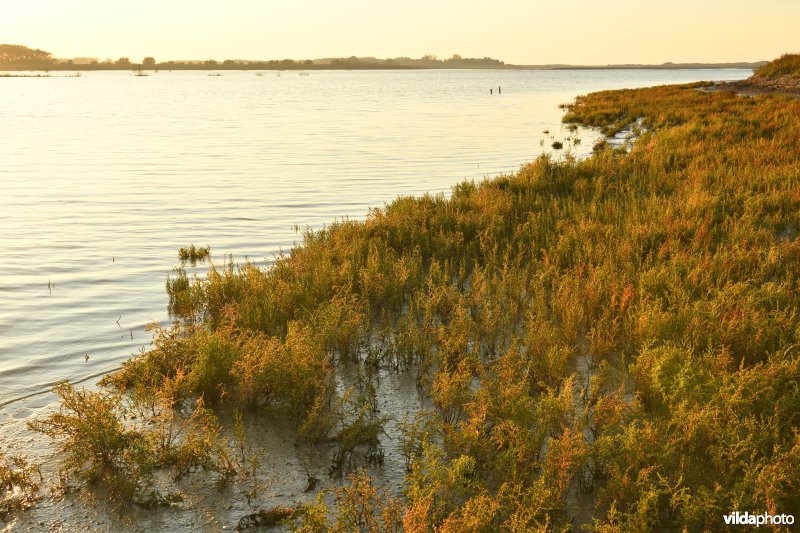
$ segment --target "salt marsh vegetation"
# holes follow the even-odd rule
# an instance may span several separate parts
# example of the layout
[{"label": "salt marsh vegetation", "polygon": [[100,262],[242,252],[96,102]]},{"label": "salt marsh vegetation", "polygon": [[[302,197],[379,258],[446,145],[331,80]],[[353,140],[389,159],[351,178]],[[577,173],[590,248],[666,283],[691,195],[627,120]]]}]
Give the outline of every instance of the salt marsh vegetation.
[{"label": "salt marsh vegetation", "polygon": [[[289,423],[299,444],[327,447],[334,489],[311,490],[303,506],[263,513],[263,520],[283,520],[299,531],[400,531],[592,530],[721,529],[723,512],[734,508],[800,514],[800,238],[800,100],[778,95],[741,98],[732,93],[699,91],[703,84],[593,93],[567,106],[566,122],[602,128],[609,137],[634,126],[638,136],[631,146],[598,145],[593,156],[583,160],[539,158],[513,175],[456,185],[450,194],[399,198],[361,221],[341,221],[303,235],[303,242],[266,269],[251,264],[211,263],[206,277],[189,278],[181,268],[167,284],[174,324],[153,327],[153,348],[131,359],[95,393],[60,384],[61,410],[31,427],[56,439],[63,448],[65,476],[83,483],[109,485],[124,500],[169,502],[170,495],[150,492],[150,477],[156,468],[169,468],[176,475],[202,468],[224,482],[247,471],[233,441],[223,436],[215,409],[241,409],[269,424]],[[412,375],[426,407],[411,413],[379,411],[380,371]],[[391,494],[363,468],[380,463],[386,446],[400,446],[407,468],[401,494]],[[402,438],[389,443],[384,432],[390,419],[402,420]],[[590,506],[589,519],[574,512],[577,501]]]}]

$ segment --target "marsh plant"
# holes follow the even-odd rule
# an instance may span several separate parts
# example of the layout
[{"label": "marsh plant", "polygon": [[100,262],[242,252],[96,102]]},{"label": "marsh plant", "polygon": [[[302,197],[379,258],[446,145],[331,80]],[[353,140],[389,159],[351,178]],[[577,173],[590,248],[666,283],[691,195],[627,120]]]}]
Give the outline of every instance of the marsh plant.
[{"label": "marsh plant", "polygon": [[392,496],[386,488],[374,485],[373,480],[362,470],[350,474],[347,479],[347,483],[333,490],[333,510],[329,509],[324,498],[324,493],[320,493],[316,500],[295,510],[287,521],[294,531],[306,533],[321,533],[329,531],[353,531],[398,533],[403,531],[403,508],[400,500]]},{"label": "marsh plant", "polygon": [[67,485],[72,481],[99,489],[114,501],[124,503],[133,500],[143,504],[157,502],[170,503],[175,495],[161,495],[152,485],[154,471],[167,468],[178,478],[195,469],[217,472],[223,480],[236,473],[236,462],[231,458],[230,447],[223,437],[216,415],[204,405],[200,397],[187,415],[179,415],[173,407],[175,385],[183,378],[179,375],[160,390],[150,392],[146,399],[135,397],[129,402],[116,392],[78,389],[66,382],[55,385],[54,390],[62,402],[58,411],[29,423],[30,428],[58,440],[63,456],[62,479]]},{"label": "marsh plant", "polygon": [[193,263],[208,259],[210,256],[210,246],[206,245],[205,247],[197,247],[192,243],[189,247],[181,247],[178,252],[178,258],[182,261],[189,261]]},{"label": "marsh plant", "polygon": [[39,493],[43,479],[40,468],[22,456],[6,457],[0,453],[0,521],[7,521],[13,513],[24,510],[32,506],[41,497]]},{"label": "marsh plant", "polygon": [[92,485],[101,484],[115,497],[130,499],[147,479],[150,471],[150,461],[145,436],[139,431],[126,427],[119,411],[119,398],[112,392],[92,392],[85,390],[78,390],[68,383],[60,383],[53,389],[62,402],[59,410],[46,418],[29,422],[30,428],[59,440],[61,449],[64,454],[64,469],[70,476]]}]

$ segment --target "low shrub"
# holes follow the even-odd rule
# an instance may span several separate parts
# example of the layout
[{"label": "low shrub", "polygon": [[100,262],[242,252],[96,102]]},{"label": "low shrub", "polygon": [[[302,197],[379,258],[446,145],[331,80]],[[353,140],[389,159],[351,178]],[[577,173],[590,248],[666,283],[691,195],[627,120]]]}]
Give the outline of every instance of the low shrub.
[{"label": "low shrub", "polygon": [[40,498],[39,491],[43,478],[39,467],[30,463],[27,459],[21,456],[6,457],[0,453],[0,521],[8,521],[12,513],[28,509]]}]

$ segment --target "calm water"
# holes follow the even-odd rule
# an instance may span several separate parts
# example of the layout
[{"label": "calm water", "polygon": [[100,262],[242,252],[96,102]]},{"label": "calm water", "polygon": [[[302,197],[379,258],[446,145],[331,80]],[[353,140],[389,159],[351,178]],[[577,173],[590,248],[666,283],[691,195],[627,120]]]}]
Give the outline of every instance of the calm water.
[{"label": "calm water", "polygon": [[[127,73],[86,73],[82,78],[0,79],[0,257],[0,417],[19,416],[20,399],[33,401],[60,379],[86,380],[113,369],[151,340],[143,327],[150,321],[168,322],[164,279],[177,263],[177,248],[192,243],[211,246],[215,262],[227,254],[265,264],[282,248],[287,250],[298,238],[292,225],[318,227],[338,217],[359,218],[400,194],[447,191],[455,182],[513,171],[549,148],[552,141],[543,129],[563,140],[558,105],[593,90],[704,80],[739,79],[751,74],[743,70],[677,71],[437,71],[280,73],[231,72],[215,78],[202,72],[166,73],[136,78]],[[584,131],[578,155],[589,152],[594,135]]]}]

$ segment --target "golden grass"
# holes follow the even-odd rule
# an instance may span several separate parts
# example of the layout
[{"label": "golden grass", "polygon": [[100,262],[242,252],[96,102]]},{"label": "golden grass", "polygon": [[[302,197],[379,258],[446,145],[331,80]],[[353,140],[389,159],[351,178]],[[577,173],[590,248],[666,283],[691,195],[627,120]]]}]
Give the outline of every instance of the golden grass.
[{"label": "golden grass", "polygon": [[755,75],[760,76],[774,78],[774,77],[785,76],[800,77],[800,54],[784,54],[783,56],[755,70]]}]

